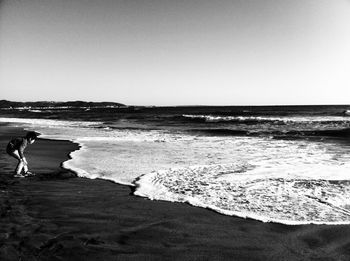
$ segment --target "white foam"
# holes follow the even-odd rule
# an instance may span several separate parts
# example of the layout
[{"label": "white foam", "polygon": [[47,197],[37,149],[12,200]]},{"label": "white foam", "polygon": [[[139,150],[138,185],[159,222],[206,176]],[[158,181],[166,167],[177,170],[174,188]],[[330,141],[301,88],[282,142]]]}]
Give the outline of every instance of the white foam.
[{"label": "white foam", "polygon": [[32,112],[40,113],[44,111],[43,110],[35,109],[31,109],[27,111]]},{"label": "white foam", "polygon": [[102,122],[84,121],[71,121],[59,120],[43,119],[39,119],[19,118],[0,118],[0,122],[13,123],[25,124],[26,126],[31,125],[34,127],[43,127],[60,126],[65,127],[63,126],[72,127],[95,126],[94,125],[98,126],[102,124]]},{"label": "white foam", "polygon": [[186,168],[178,168],[149,173],[141,177],[136,181],[137,189],[135,195],[147,197],[153,200],[165,200],[173,202],[186,202],[192,205],[212,209],[223,214],[255,219],[265,222],[275,222],[292,225],[305,224],[350,224],[350,209],[345,208],[350,204],[350,188],[348,183],[331,183],[327,181],[291,179],[259,179],[241,180],[237,179],[233,182],[222,179],[222,175],[230,175],[234,176],[241,172],[242,166],[235,164],[228,165],[194,166]]},{"label": "white foam", "polygon": [[279,121],[287,123],[307,123],[330,122],[350,122],[350,117],[338,116],[308,116],[310,117],[295,116],[273,117],[274,116],[269,117],[255,116],[226,116],[204,115],[190,115],[184,114],[183,117],[198,119],[203,119],[209,122],[232,121],[249,121],[253,120],[260,121]]},{"label": "white foam", "polygon": [[[0,122],[11,122],[15,125],[38,131],[46,138],[70,140],[81,144],[81,149],[71,153],[72,159],[64,162],[63,166],[74,171],[80,176],[90,178],[102,178],[131,186],[136,178],[143,175],[136,183],[139,186],[135,194],[153,199],[186,202],[198,206],[211,208],[223,214],[254,218],[263,221],[271,221],[289,224],[297,224],[316,223],[329,224],[348,223],[347,208],[349,196],[348,186],[343,184],[339,187],[332,185],[332,180],[349,180],[350,164],[349,148],[319,142],[278,140],[259,137],[205,137],[162,131],[117,129],[105,128],[101,122],[65,121],[38,119],[0,118]],[[303,216],[310,212],[303,212],[304,208],[310,209],[312,218],[302,220]],[[312,184],[310,189],[304,188],[300,181]],[[300,216],[286,215],[286,211],[293,213],[304,213]],[[268,215],[268,208],[279,210]],[[244,204],[243,200],[248,200],[249,204]],[[240,198],[239,193],[247,194]],[[327,199],[319,195],[328,195]],[[300,202],[307,205],[302,208]],[[200,183],[205,181],[207,185]]]}]

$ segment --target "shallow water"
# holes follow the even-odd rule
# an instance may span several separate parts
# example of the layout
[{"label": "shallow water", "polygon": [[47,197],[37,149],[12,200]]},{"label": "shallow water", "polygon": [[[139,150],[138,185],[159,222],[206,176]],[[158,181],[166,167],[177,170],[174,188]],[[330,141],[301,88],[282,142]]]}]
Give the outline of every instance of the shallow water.
[{"label": "shallow water", "polygon": [[74,170],[81,176],[92,178],[102,178],[125,184],[137,186],[135,194],[153,199],[187,202],[196,206],[207,207],[227,215],[233,215],[289,224],[321,223],[328,224],[350,223],[350,188],[349,184],[350,162],[350,147],[348,141],[348,131],[350,118],[338,115],[315,115],[311,113],[303,112],[296,115],[269,115],[233,115],[195,114],[185,113],[181,111],[163,114],[155,113],[124,115],[106,114],[95,112],[93,118],[78,111],[76,119],[65,120],[59,113],[42,116],[38,111],[35,118],[19,118],[17,114],[5,116],[0,121],[42,132],[42,137],[54,139],[67,139],[77,142],[82,146],[80,150],[71,153],[72,159],[65,162],[64,167]]}]

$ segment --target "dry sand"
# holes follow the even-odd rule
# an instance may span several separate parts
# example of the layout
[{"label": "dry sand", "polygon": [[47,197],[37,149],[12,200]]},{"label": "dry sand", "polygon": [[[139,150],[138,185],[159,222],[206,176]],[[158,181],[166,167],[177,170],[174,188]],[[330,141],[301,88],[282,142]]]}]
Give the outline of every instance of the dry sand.
[{"label": "dry sand", "polygon": [[107,181],[78,178],[72,173],[61,168],[60,163],[66,159],[69,152],[78,148],[76,144],[66,141],[39,140],[26,151],[27,157],[33,171],[37,173],[36,177],[21,179],[12,178],[10,174],[16,163],[4,153],[5,146],[11,136],[24,135],[23,130],[0,126],[0,144],[2,148],[0,158],[0,260],[185,260],[343,260],[350,261],[350,226],[335,226],[315,225],[289,226],[280,224],[264,223],[258,221],[222,215],[206,209],[193,207],[187,204],[152,201],[132,195],[132,188]]}]

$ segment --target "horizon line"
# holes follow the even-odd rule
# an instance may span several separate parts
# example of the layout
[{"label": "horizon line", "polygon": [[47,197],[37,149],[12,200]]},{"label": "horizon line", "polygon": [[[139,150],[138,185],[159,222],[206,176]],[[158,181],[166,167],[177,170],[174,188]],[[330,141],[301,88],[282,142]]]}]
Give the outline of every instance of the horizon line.
[{"label": "horizon line", "polygon": [[270,107],[289,106],[293,107],[302,106],[350,106],[350,104],[336,104],[332,103],[322,104],[255,104],[227,105],[228,104],[223,105],[219,105],[197,104],[193,104],[163,105],[143,105],[127,104],[122,102],[110,101],[104,101],[72,100],[68,100],[64,101],[60,100],[55,101],[51,100],[47,100],[25,101],[16,101],[4,99],[0,100],[9,102],[32,103],[38,102],[57,103],[79,102],[94,103],[118,103],[126,106],[145,107]]}]

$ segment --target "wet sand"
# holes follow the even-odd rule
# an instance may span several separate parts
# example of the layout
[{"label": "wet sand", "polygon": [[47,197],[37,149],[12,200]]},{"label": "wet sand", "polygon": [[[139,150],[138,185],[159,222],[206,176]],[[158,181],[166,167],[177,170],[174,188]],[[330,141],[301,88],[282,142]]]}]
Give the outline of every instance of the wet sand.
[{"label": "wet sand", "polygon": [[39,140],[25,151],[32,171],[38,173],[36,177],[21,179],[12,178],[10,174],[17,163],[5,154],[5,146],[11,137],[24,135],[24,130],[0,126],[0,151],[0,260],[345,260],[350,260],[350,225],[331,226],[317,225],[289,226],[233,217],[225,216],[209,210],[195,207],[186,204],[155,201],[133,196],[131,187],[119,185],[105,180],[91,180],[77,177],[72,173],[60,167],[61,162],[68,159],[68,153],[79,148],[76,144],[66,141]]}]

